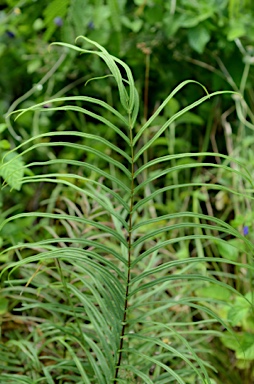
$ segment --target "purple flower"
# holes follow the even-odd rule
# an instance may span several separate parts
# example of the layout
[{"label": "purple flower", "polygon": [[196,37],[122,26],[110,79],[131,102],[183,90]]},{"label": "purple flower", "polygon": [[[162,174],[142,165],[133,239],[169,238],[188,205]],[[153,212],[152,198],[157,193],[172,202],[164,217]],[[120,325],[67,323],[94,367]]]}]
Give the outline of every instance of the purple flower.
[{"label": "purple flower", "polygon": [[59,27],[61,27],[63,24],[63,19],[62,18],[58,16],[59,17],[55,17],[54,20],[54,24]]},{"label": "purple flower", "polygon": [[48,104],[44,104],[43,107],[43,108],[48,109],[46,108],[51,108],[52,104],[50,103],[46,103]]},{"label": "purple flower", "polygon": [[87,26],[88,26],[88,29],[93,30],[95,27],[94,23],[92,22],[94,21],[90,21]]},{"label": "purple flower", "polygon": [[249,231],[249,227],[248,226],[244,226],[243,229],[243,234],[244,236],[248,235]]},{"label": "purple flower", "polygon": [[7,29],[6,33],[9,38],[14,38],[15,36],[16,35],[12,32],[8,30]]}]

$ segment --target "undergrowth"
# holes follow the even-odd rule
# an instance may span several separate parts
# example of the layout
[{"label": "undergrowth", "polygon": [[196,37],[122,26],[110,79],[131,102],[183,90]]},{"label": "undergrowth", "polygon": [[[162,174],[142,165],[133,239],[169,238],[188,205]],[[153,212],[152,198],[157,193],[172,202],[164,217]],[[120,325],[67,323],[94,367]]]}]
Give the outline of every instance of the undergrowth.
[{"label": "undergrowth", "polygon": [[[170,154],[156,157],[161,138],[170,140],[170,130],[176,120],[190,110],[224,91],[206,94],[200,99],[172,115],[160,126],[154,124],[173,97],[185,86],[201,87],[196,81],[188,80],[177,86],[143,125],[139,121],[139,98],[130,68],[94,41],[81,37],[85,47],[89,44],[98,50],[91,50],[63,43],[58,44],[78,51],[99,56],[105,62],[110,73],[103,77],[113,77],[118,88],[121,107],[117,109],[98,98],[78,96],[56,98],[16,112],[17,117],[32,111],[47,113],[75,111],[79,115],[86,115],[86,123],[81,131],[54,131],[35,135],[11,151],[4,153],[0,174],[11,188],[22,194],[28,184],[36,190],[38,184],[49,193],[39,204],[37,210],[17,213],[5,212],[2,217],[1,226],[4,242],[0,258],[5,262],[1,275],[2,325],[0,379],[2,383],[84,383],[89,384],[144,383],[221,384],[216,353],[210,346],[219,344],[221,336],[240,345],[243,360],[248,359],[246,346],[234,334],[231,325],[235,325],[232,319],[233,301],[239,300],[249,314],[253,304],[251,282],[253,270],[252,254],[253,245],[239,228],[233,227],[216,216],[203,213],[202,201],[210,201],[221,191],[251,207],[253,186],[250,175],[238,160],[225,155],[207,152]],[[18,241],[8,236],[14,225],[23,228],[25,241]],[[213,176],[215,172],[226,174],[234,181],[231,185],[221,183]],[[183,196],[184,205],[179,210],[173,203],[177,195]],[[236,285],[234,272],[245,284]],[[191,180],[184,178],[187,171],[195,175]],[[93,132],[87,130],[91,122],[96,122]],[[24,159],[33,157],[33,152],[36,159],[26,163]]]}]

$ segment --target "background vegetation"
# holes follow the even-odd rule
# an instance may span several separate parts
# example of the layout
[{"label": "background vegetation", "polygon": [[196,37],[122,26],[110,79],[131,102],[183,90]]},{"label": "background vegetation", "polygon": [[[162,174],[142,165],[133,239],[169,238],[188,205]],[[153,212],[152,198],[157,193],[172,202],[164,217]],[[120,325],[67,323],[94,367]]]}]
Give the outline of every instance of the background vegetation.
[{"label": "background vegetation", "polygon": [[[113,131],[107,130],[92,117],[77,114],[72,110],[25,113],[15,122],[8,114],[17,109],[26,108],[57,97],[86,95],[104,100],[118,110],[122,109],[115,83],[111,77],[85,83],[90,79],[108,74],[104,63],[93,55],[82,55],[63,46],[49,46],[53,42],[59,41],[74,44],[76,36],[83,35],[101,44],[112,54],[120,58],[131,67],[141,100],[140,126],[148,120],[167,96],[181,81],[192,79],[202,83],[210,93],[219,90],[232,90],[244,95],[219,95],[181,116],[150,149],[147,160],[163,156],[207,151],[227,155],[241,163],[241,167],[216,155],[210,158],[215,167],[189,168],[193,161],[191,156],[175,159],[173,166],[187,166],[184,171],[170,174],[156,187],[163,187],[167,183],[191,183],[221,184],[224,188],[210,192],[202,185],[174,191],[155,199],[147,212],[152,217],[190,210],[197,214],[206,214],[225,221],[253,243],[253,214],[251,201],[243,197],[243,192],[252,194],[252,185],[243,183],[234,173],[217,166],[224,165],[242,173],[243,166],[251,181],[254,176],[253,138],[254,120],[253,68],[254,58],[254,8],[251,0],[179,0],[93,1],[87,0],[19,1],[0,1],[0,134],[0,153],[3,158],[7,151],[34,136],[50,132],[74,131],[95,134],[101,129],[106,139],[123,149],[122,142]],[[193,348],[196,336],[201,343],[198,354],[207,354],[207,361],[217,369],[218,373],[209,373],[215,383],[249,383],[253,380],[254,340],[254,319],[252,303],[253,276],[243,265],[250,262],[240,239],[224,234],[224,243],[212,244],[191,240],[166,248],[164,256],[177,260],[194,257],[221,257],[241,265],[223,266],[210,262],[197,266],[197,272],[211,272],[218,281],[224,281],[241,293],[243,297],[217,286],[204,284],[192,286],[192,296],[210,298],[209,309],[231,324],[233,332],[230,337],[217,336],[216,331],[226,331],[224,325],[213,324],[207,337],[205,323],[211,320],[205,312],[177,306],[170,312],[170,322],[179,324],[183,321],[197,322],[201,333],[197,336],[192,328],[185,330]],[[0,368],[4,373],[22,375],[24,382],[40,382],[42,367],[68,358],[67,347],[63,342],[59,354],[48,359],[49,350],[43,349],[38,357],[38,346],[42,341],[31,329],[49,314],[46,309],[27,315],[41,283],[32,277],[38,273],[36,263],[20,269],[8,278],[3,275],[0,297],[0,312],[2,328],[1,354],[6,356]],[[17,189],[11,192],[9,187],[2,188],[0,198],[0,220],[4,221],[10,215],[39,210],[43,213],[68,212],[94,219],[101,212],[94,201],[63,186],[50,186],[42,180],[37,183],[21,185],[11,185]],[[3,250],[21,243],[32,243],[52,236],[58,239],[67,235],[71,238],[83,234],[82,225],[56,220],[36,219],[27,215],[25,220],[10,221],[3,228],[0,235],[0,245]],[[77,158],[114,174],[114,168],[93,153],[86,153],[85,159],[81,150],[59,145],[49,147],[45,145],[34,148],[15,160],[14,169],[32,162],[65,158],[71,161]],[[187,86],[174,96],[152,123],[150,135],[154,134],[171,116],[204,95],[202,87]],[[17,249],[0,255],[2,269],[23,258]],[[58,375],[54,383],[79,382],[70,366],[70,377]],[[36,165],[32,173],[26,172],[27,177],[49,172],[47,166]],[[66,304],[63,292],[55,290],[54,303]],[[66,175],[69,170],[67,162],[55,166],[55,171]],[[59,279],[57,268],[52,267],[48,282]],[[181,363],[175,356],[169,364],[181,371]],[[89,227],[87,238],[92,239],[98,235]],[[228,189],[238,189],[242,196],[231,195]],[[201,233],[210,234],[220,237],[214,228]],[[172,237],[180,237],[182,229],[176,229]],[[177,283],[169,295],[178,295]],[[80,142],[74,137],[67,137],[74,145]],[[181,295],[190,290],[191,285],[186,285]],[[64,323],[70,321],[69,314],[65,314]],[[92,112],[98,113],[98,106],[92,106]],[[43,109],[50,109],[51,103],[47,102]],[[94,149],[104,150],[98,142]],[[91,173],[90,177],[96,181],[98,175]],[[195,383],[192,376],[184,382]],[[3,168],[0,175],[6,180]],[[200,154],[199,162],[206,161]],[[44,353],[46,364],[41,364]],[[44,136],[43,144],[50,141]],[[168,309],[164,321],[168,321]],[[155,176],[158,169],[152,169]],[[167,335],[162,342],[167,343]],[[25,257],[32,255],[27,251]]]}]

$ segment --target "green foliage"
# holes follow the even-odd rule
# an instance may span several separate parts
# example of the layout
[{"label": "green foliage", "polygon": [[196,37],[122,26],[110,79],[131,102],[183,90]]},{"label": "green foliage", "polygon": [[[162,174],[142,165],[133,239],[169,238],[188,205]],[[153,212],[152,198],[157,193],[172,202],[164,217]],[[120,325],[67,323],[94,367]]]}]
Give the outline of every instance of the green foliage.
[{"label": "green foliage", "polygon": [[11,187],[17,190],[20,190],[21,184],[20,180],[22,179],[23,175],[24,172],[22,168],[23,162],[16,156],[15,152],[9,153],[4,153],[3,151],[4,162],[6,163],[5,167],[1,169],[0,174],[3,178],[10,186]]},{"label": "green foliage", "polygon": [[[0,223],[14,213],[37,211],[46,212],[65,211],[87,217],[97,215],[105,202],[91,197],[80,195],[77,189],[69,188],[69,183],[82,190],[91,184],[100,191],[97,169],[90,170],[75,163],[69,164],[69,160],[92,164],[104,173],[103,188],[105,193],[113,194],[119,206],[127,201],[118,199],[118,167],[109,158],[122,164],[120,180],[128,185],[128,174],[124,170],[129,162],[127,150],[123,143],[128,131],[121,131],[125,123],[110,110],[101,111],[98,104],[93,103],[89,109],[90,115],[84,115],[82,109],[87,100],[70,98],[71,108],[64,107],[62,96],[85,94],[89,97],[101,98],[124,115],[113,78],[107,78],[108,73],[99,57],[80,55],[80,51],[63,49],[56,46],[50,48],[50,43],[59,40],[72,45],[77,35],[85,35],[97,41],[116,56],[121,58],[132,67],[139,95],[145,102],[141,103],[140,118],[135,128],[137,132],[168,95],[168,91],[189,78],[205,84],[209,92],[215,89],[230,89],[243,95],[239,97],[217,96],[180,116],[153,142],[136,163],[137,168],[158,157],[187,154],[157,164],[137,175],[137,182],[141,183],[149,177],[153,179],[142,194],[142,188],[136,190],[138,201],[136,215],[144,215],[144,219],[188,210],[198,214],[206,213],[215,218],[231,224],[235,231],[242,233],[249,242],[254,243],[254,233],[252,205],[246,196],[254,192],[251,183],[241,182],[241,178],[228,168],[241,172],[244,166],[250,180],[254,178],[253,101],[253,6],[250,0],[220,0],[174,1],[148,0],[127,1],[75,0],[70,1],[28,0],[20,2],[9,0],[2,3],[0,14],[0,62],[1,66],[0,81],[0,159],[4,158],[6,168],[15,164],[7,161],[6,152],[32,137],[39,137],[22,148],[24,153],[15,160],[22,162],[6,171],[5,177],[9,177],[10,188],[5,183],[0,195]],[[221,236],[225,241],[188,239],[170,244],[164,257],[182,259],[205,256],[223,258],[239,264],[216,264],[209,261],[198,268],[199,272],[210,274],[234,287],[243,294],[252,291],[251,272],[244,273],[241,264],[245,264],[249,248],[242,240],[213,229],[193,227],[189,230],[179,227],[172,232],[157,234],[162,242],[169,236],[179,238],[193,234]],[[4,249],[13,244],[63,237],[68,232],[68,237],[83,236],[82,224],[61,220],[35,219],[31,216],[8,222],[1,231],[0,246]],[[214,379],[225,384],[251,383],[251,361],[245,364],[235,349],[225,348],[217,338],[209,339],[209,352],[213,354],[212,362],[219,372]],[[173,115],[203,96],[203,90],[192,85],[184,88],[173,97],[145,131],[136,146],[137,153],[143,144],[149,141]],[[193,295],[218,300],[220,295],[224,301],[229,291],[206,281],[205,285],[193,287]],[[19,108],[24,109],[51,99],[59,100],[45,105],[62,109],[23,114],[14,124],[8,114]],[[232,328],[237,340],[246,332],[252,334],[251,321],[242,319]],[[226,321],[230,312],[229,304],[213,302],[209,307]],[[34,163],[35,159],[38,164],[23,169],[27,182],[22,184],[22,192],[16,193],[21,186],[16,172],[24,164]],[[0,255],[0,262],[9,263],[22,257],[17,250]],[[29,182],[29,177],[36,177],[49,171],[56,174],[54,183],[48,179]],[[112,126],[106,126],[105,120],[95,120],[95,113],[121,130],[120,140]],[[190,224],[201,225],[205,220],[187,216],[185,220]],[[151,230],[151,225],[144,225],[137,230],[142,236]],[[227,302],[237,303],[237,294],[232,292]],[[156,177],[168,165],[172,169],[164,176]],[[170,224],[179,225],[180,217],[170,217]],[[166,217],[152,225],[168,225]],[[105,173],[111,173],[116,179],[109,183]],[[15,318],[6,316],[7,324],[15,322]],[[218,151],[234,160],[214,155]],[[78,48],[89,48],[79,39]],[[100,221],[111,221],[103,212]],[[73,131],[88,134],[91,136],[73,135]],[[107,74],[99,81],[86,81]],[[196,319],[192,309],[188,320]],[[47,132],[55,132],[54,138],[47,136]],[[117,250],[118,246],[111,241],[110,246]],[[17,339],[17,334],[11,334],[10,339]],[[12,295],[9,304],[17,300]],[[24,383],[33,380],[23,377]],[[19,335],[24,330],[17,326]],[[79,109],[72,110],[74,102]],[[210,164],[197,167],[201,162]],[[225,167],[212,167],[218,163]],[[184,312],[179,312],[177,322]],[[55,164],[43,162],[55,160]],[[190,375],[189,382],[196,380]],[[32,255],[29,250],[24,257]],[[227,369],[232,366],[233,374]],[[31,144],[34,150],[27,150]]]},{"label": "green foliage", "polygon": [[58,0],[53,0],[46,8],[43,13],[44,19],[44,23],[47,28],[46,32],[44,35],[44,40],[47,42],[57,28],[57,23],[55,22],[54,24],[54,20],[57,18],[64,18],[66,15],[70,1],[68,0],[62,0],[61,2]]},{"label": "green foliage", "polygon": [[[165,99],[147,121],[140,123],[139,97],[131,71],[125,62],[110,54],[99,44],[84,37],[78,39],[79,47],[64,43],[58,44],[81,53],[89,53],[105,62],[111,77],[95,81],[109,82],[114,79],[119,95],[114,104],[92,96],[79,96],[55,97],[48,101],[43,101],[16,112],[20,118],[32,111],[37,116],[43,112],[49,116],[56,112],[80,119],[77,130],[64,130],[60,128],[32,135],[9,153],[7,161],[1,163],[1,173],[12,188],[34,188],[38,185],[46,185],[49,192],[42,204],[30,211],[6,215],[1,224],[2,229],[19,221],[30,237],[20,243],[14,241],[4,247],[0,257],[11,255],[13,259],[2,268],[3,285],[1,295],[9,306],[9,312],[4,308],[3,322],[10,318],[20,324],[15,330],[7,329],[1,345],[1,380],[25,383],[97,383],[102,384],[115,383],[222,383],[213,370],[213,357],[209,356],[208,340],[216,342],[223,328],[238,342],[249,360],[252,356],[251,342],[253,335],[250,330],[242,339],[235,336],[229,326],[243,321],[251,312],[252,300],[240,287],[235,287],[231,268],[235,269],[247,287],[253,275],[253,243],[237,229],[215,216],[202,213],[201,205],[210,201],[216,193],[222,192],[251,205],[252,178],[245,166],[239,159],[206,151],[174,152],[174,131],[178,121],[193,108],[218,95],[227,93],[222,91],[209,93],[194,80],[183,81]],[[174,99],[186,86],[200,88],[206,91],[206,95],[181,108]],[[225,314],[229,296],[243,309],[241,316],[236,318],[232,308]],[[220,176],[221,184],[208,177],[215,173]],[[229,348],[236,351],[239,358],[243,356],[231,342]],[[202,120],[189,114],[198,126]],[[194,178],[189,177],[189,170],[194,170]],[[29,160],[25,164],[19,163],[21,158]],[[234,184],[227,183],[227,179],[234,179]],[[214,163],[215,155],[221,162]],[[238,250],[236,255],[233,250],[236,245]]]},{"label": "green foliage", "polygon": [[[225,346],[234,351],[237,359],[237,366],[240,368],[248,368],[251,370],[252,363],[254,359],[254,354],[253,343],[254,339],[253,330],[254,321],[253,308],[253,294],[254,293],[250,292],[245,295],[245,298],[237,297],[235,300],[234,305],[228,312],[228,318],[232,323],[232,325],[239,327],[240,331],[237,333],[237,337],[234,339],[231,334],[226,333],[223,336],[222,341]],[[246,297],[248,301],[245,300]]]}]

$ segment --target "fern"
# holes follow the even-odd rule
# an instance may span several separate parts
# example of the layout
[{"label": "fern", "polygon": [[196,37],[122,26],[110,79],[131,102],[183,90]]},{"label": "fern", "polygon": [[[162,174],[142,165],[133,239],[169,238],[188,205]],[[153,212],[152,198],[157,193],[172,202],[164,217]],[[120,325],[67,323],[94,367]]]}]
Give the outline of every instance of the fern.
[{"label": "fern", "polygon": [[[18,314],[12,318],[29,325],[29,338],[1,342],[1,381],[17,383],[94,383],[98,384],[119,383],[201,383],[212,384],[213,369],[210,363],[207,338],[219,337],[214,323],[219,322],[222,328],[230,329],[228,323],[215,309],[224,301],[196,296],[197,288],[216,285],[229,292],[240,295],[233,287],[207,269],[207,265],[231,264],[244,269],[250,276],[254,270],[251,260],[246,264],[206,254],[207,243],[214,247],[227,236],[238,238],[248,256],[253,250],[253,245],[239,232],[220,219],[197,212],[185,211],[160,214],[155,210],[151,216],[151,207],[156,207],[157,198],[176,190],[223,190],[251,200],[249,195],[222,185],[199,182],[188,182],[178,185],[167,185],[167,175],[191,168],[220,168],[232,173],[248,187],[252,186],[252,181],[244,169],[230,168],[227,164],[234,162],[241,168],[241,163],[220,154],[222,165],[215,165],[209,158],[215,155],[210,153],[192,153],[171,155],[149,159],[149,150],[176,119],[186,112],[212,97],[226,92],[208,94],[178,112],[154,133],[150,128],[158,115],[177,92],[187,85],[200,86],[196,81],[184,81],[171,93],[144,126],[138,126],[139,99],[131,71],[125,63],[110,54],[96,42],[81,38],[98,50],[90,50],[62,43],[58,43],[83,53],[92,53],[104,60],[117,84],[122,111],[117,110],[100,99],[85,96],[57,98],[49,101],[59,106],[46,109],[50,111],[77,111],[98,121],[98,134],[83,132],[50,132],[33,137],[16,148],[3,161],[0,172],[10,186],[17,189],[27,183],[46,183],[55,186],[47,207],[35,212],[25,212],[9,217],[2,222],[1,228],[17,220],[36,219],[36,231],[44,234],[42,239],[28,243],[11,245],[2,251],[2,255],[8,253],[17,255],[19,260],[9,263],[2,271],[3,284],[2,295],[20,301],[22,305],[15,308]],[[50,157],[24,165],[20,161],[26,154],[43,147],[53,151],[55,145],[72,150],[81,155],[75,159]],[[192,242],[202,248],[203,256],[178,258],[178,244],[187,244]],[[101,135],[99,129],[103,126],[112,131],[117,138],[115,144]],[[206,164],[195,160],[190,164],[176,163],[180,158],[208,158]],[[26,109],[17,111],[18,115],[36,110],[44,111],[44,102]],[[46,174],[33,174],[33,167],[44,167],[48,170]],[[144,153],[150,161],[141,164]],[[77,101],[82,102],[82,108],[71,104]]]}]

